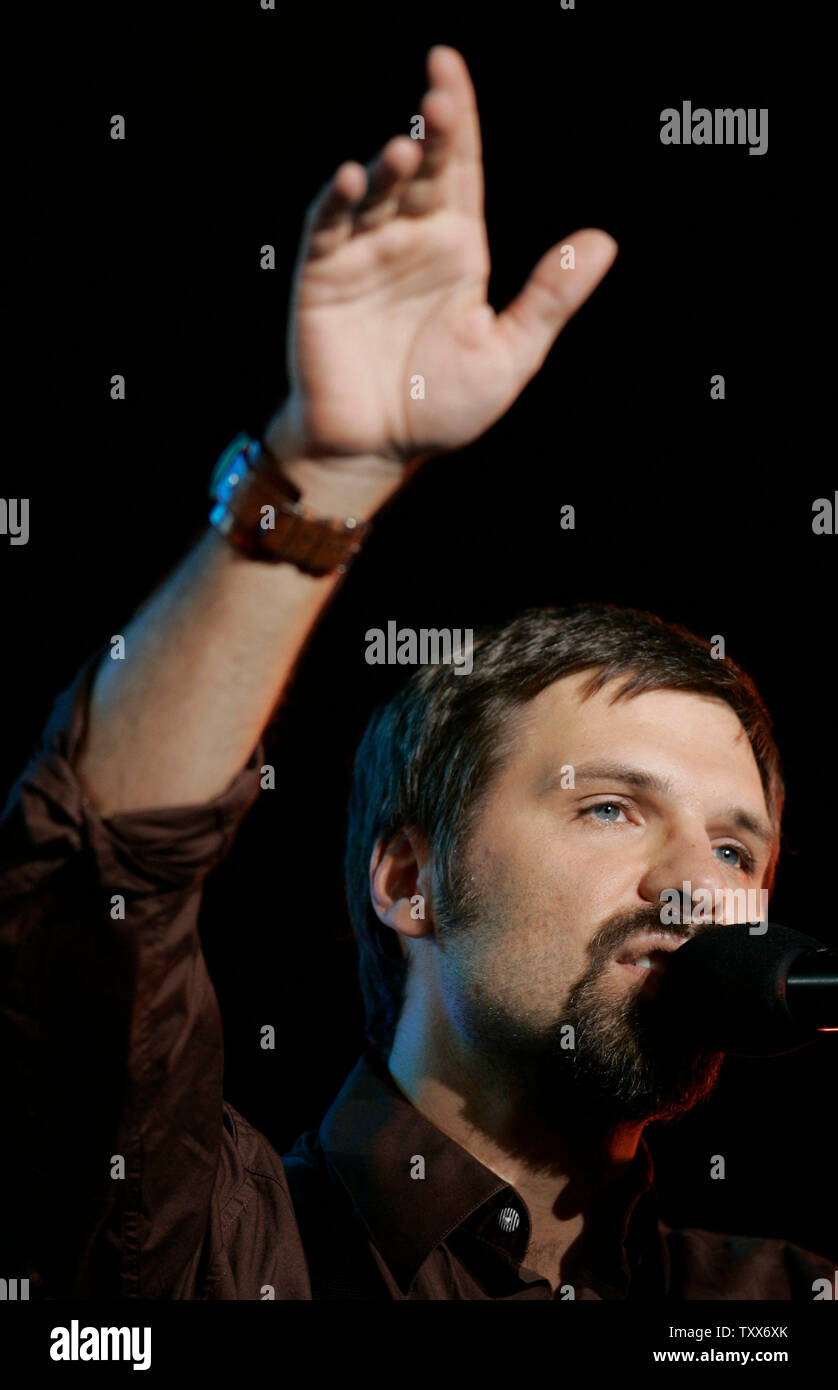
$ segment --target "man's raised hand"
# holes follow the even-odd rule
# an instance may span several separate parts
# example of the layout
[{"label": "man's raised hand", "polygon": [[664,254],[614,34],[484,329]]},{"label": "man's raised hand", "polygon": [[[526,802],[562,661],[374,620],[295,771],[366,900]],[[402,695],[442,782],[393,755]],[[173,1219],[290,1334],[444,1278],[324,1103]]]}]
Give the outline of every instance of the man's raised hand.
[{"label": "man's raised hand", "polygon": [[[351,161],[341,165],[308,208],[295,270],[288,338],[290,395],[264,437],[281,455],[327,460],[370,455],[404,464],[420,455],[463,447],[478,437],[506,411],[543,362],[558,333],[593,290],[613,262],[617,245],[604,231],[585,229],[561,240],[540,259],[520,294],[498,315],[486,301],[490,264],[485,224],[481,137],[474,89],[464,59],[453,47],[436,46],[426,55],[430,88],[420,104],[426,138],[393,137],[367,167]],[[562,268],[562,246],[574,247],[574,268]]]}]

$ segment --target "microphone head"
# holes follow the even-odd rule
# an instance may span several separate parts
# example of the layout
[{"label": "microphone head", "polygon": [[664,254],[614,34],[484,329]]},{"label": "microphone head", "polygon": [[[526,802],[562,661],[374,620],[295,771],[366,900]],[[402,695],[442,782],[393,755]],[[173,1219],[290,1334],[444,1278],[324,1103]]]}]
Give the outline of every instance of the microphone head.
[{"label": "microphone head", "polygon": [[824,943],[777,924],[759,923],[730,926],[707,926],[667,958],[658,995],[658,1023],[692,1044],[712,1050],[747,1056],[770,1056],[792,1051],[814,1040],[817,1031],[794,1021],[786,1001],[786,982],[792,962],[805,952],[822,948]]}]

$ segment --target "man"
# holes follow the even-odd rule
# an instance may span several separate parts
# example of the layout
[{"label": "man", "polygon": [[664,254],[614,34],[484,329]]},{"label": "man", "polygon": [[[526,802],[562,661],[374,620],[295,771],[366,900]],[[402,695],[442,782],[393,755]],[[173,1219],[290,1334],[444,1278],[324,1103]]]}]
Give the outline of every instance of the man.
[{"label": "man", "polygon": [[812,1298],[815,1279],[833,1275],[829,1261],[784,1243],[669,1230],[656,1217],[644,1123],[680,1113],[712,1089],[720,1057],[681,1048],[656,1030],[655,993],[663,951],[677,948],[693,930],[690,916],[663,932],[659,908],[666,892],[771,885],[784,789],[769,722],[753,685],[731,662],[713,663],[702,642],[645,614],[593,607],[528,615],[479,639],[470,673],[425,667],[371,723],[358,757],[347,852],[350,904],[359,940],[370,1044],[321,1127],[282,1159],[222,1097],[222,1025],[195,929],[202,885],[258,793],[262,731],[368,520],[427,456],[471,443],[506,411],[612,262],[616,246],[602,231],[580,231],[544,255],[518,298],[499,316],[490,308],[479,129],[472,85],[460,54],[440,46],[429,52],[424,140],[392,139],[369,170],[344,163],[309,209],[295,280],[289,358],[291,393],[265,431],[265,449],[236,449],[220,470],[211,529],[124,631],[124,649],[88,662],[54,711],[41,748],[14,788],[4,815],[0,855],[8,1156],[19,1182],[8,1247],[42,1295],[174,1299]]}]

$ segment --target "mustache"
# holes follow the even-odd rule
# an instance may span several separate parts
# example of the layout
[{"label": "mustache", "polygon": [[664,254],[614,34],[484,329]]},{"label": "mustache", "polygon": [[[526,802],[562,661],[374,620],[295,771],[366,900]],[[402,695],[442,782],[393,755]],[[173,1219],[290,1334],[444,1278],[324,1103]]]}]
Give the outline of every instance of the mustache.
[{"label": "mustache", "polygon": [[619,948],[638,934],[665,931],[668,935],[687,940],[714,928],[712,923],[662,925],[660,917],[662,903],[620,914],[605,924],[590,941],[587,949],[591,967],[595,972],[605,966]]}]

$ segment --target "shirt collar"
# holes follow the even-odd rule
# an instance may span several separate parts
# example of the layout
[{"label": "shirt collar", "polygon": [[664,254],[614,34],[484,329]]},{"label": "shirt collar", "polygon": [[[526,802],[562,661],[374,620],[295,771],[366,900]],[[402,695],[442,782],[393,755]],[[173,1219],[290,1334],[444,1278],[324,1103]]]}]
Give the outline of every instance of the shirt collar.
[{"label": "shirt collar", "polygon": [[[515,1207],[529,1217],[524,1201],[515,1189],[422,1115],[395,1085],[379,1047],[371,1046],[362,1054],[322,1121],[318,1135],[330,1165],[347,1190],[372,1239],[404,1293],[431,1251],[494,1197],[493,1208]],[[622,1248],[637,1202],[651,1189],[653,1169],[649,1148],[641,1135],[635,1161],[615,1186],[607,1217],[583,1267],[586,1278],[595,1267],[604,1268],[606,1284],[620,1286],[629,1275]]]}]

